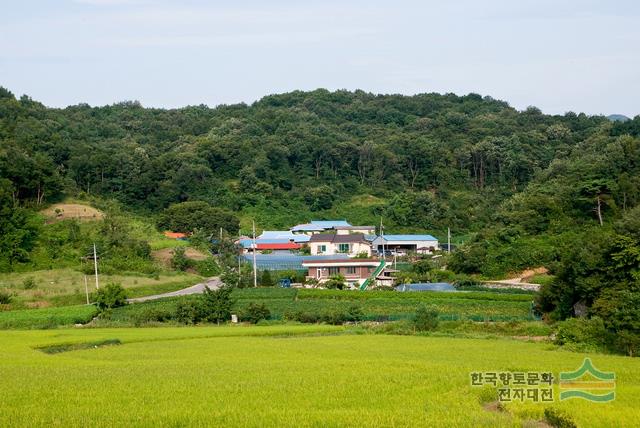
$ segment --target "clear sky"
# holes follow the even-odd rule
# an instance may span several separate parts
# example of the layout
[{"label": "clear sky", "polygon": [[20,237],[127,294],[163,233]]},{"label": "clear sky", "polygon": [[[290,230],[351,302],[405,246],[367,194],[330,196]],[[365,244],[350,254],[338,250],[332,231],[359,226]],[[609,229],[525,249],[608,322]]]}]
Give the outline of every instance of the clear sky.
[{"label": "clear sky", "polygon": [[51,106],[63,106],[85,102],[97,106],[125,100],[139,100],[144,106],[173,107],[205,103],[211,106],[223,103],[251,102],[263,96],[298,89],[362,89],[369,92],[413,94],[427,92],[479,93],[501,99],[520,109],[534,104],[546,113],[583,112],[594,114],[622,113],[632,117],[640,113],[640,2],[636,0],[583,0],[355,1],[344,0],[306,1],[280,0],[258,1],[53,0],[0,0],[0,84],[18,95],[26,94]]}]

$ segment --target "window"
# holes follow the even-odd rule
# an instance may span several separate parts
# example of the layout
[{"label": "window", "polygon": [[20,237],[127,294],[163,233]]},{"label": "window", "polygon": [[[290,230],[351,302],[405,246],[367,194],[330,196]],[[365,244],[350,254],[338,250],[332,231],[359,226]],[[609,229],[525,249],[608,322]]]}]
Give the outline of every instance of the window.
[{"label": "window", "polygon": [[346,272],[344,272],[348,275],[355,275],[356,273],[356,267],[352,266],[350,266],[346,268]]},{"label": "window", "polygon": [[339,267],[329,267],[328,271],[330,276],[336,275],[340,273],[339,271]]},{"label": "window", "polygon": [[321,254],[326,252],[326,245],[319,245],[317,251],[318,254]]},{"label": "window", "polygon": [[348,243],[341,243],[338,248],[340,253],[345,253],[349,252],[350,248]]}]

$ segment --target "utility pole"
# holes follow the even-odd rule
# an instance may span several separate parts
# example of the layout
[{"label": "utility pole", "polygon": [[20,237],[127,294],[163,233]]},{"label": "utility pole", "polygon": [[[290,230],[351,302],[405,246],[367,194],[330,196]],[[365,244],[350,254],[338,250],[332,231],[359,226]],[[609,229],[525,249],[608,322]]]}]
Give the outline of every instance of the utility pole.
[{"label": "utility pole", "polygon": [[88,284],[87,277],[88,276],[84,275],[84,281],[86,297],[86,302],[88,306],[90,303],[88,289]]},{"label": "utility pole", "polygon": [[385,240],[383,234],[383,225],[382,218],[381,216],[380,225],[380,235],[382,239],[382,257],[384,261],[386,255],[385,250],[385,246],[384,244]]},{"label": "utility pole", "polygon": [[98,269],[97,258],[96,246],[94,242],[93,247],[94,269],[95,275],[95,281],[96,289],[100,289],[99,288]]},{"label": "utility pole", "polygon": [[257,248],[256,244],[255,223],[255,221],[252,221],[253,237],[252,248],[253,246],[253,269],[254,283],[254,287],[257,287],[257,273],[256,256],[256,252]]},{"label": "utility pole", "polygon": [[448,248],[448,253],[451,253],[451,232],[449,226],[448,228],[448,245],[447,250]]},{"label": "utility pole", "polygon": [[[242,254],[243,251],[241,249],[241,254],[237,254],[238,260],[238,282],[237,284],[239,288],[241,284],[241,266],[242,258],[244,257]],[[238,234],[238,238],[240,241],[241,234],[239,230]]]}]

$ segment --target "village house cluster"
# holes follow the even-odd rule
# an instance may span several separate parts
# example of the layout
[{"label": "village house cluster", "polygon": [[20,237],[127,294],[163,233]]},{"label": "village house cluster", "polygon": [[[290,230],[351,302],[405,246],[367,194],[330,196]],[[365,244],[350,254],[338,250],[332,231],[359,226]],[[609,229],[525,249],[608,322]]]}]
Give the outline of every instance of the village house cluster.
[{"label": "village house cluster", "polygon": [[312,278],[322,283],[338,275],[344,277],[346,284],[351,287],[365,289],[373,283],[377,285],[393,285],[392,270],[388,268],[385,258],[413,254],[430,254],[440,249],[437,238],[427,234],[411,235],[376,234],[375,226],[353,226],[345,220],[313,220],[308,223],[300,224],[283,231],[266,231],[254,238],[244,237],[236,241],[246,256],[254,252],[261,255],[260,262],[265,263],[280,256],[291,260],[292,254],[296,254],[301,268],[307,270],[307,278]]}]

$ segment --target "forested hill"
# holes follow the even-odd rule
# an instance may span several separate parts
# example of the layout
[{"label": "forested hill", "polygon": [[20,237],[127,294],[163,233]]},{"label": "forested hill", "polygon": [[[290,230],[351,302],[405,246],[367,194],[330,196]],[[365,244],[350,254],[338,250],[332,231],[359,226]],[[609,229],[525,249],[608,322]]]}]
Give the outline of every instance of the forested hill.
[{"label": "forested hill", "polygon": [[591,137],[609,138],[621,129],[637,130],[640,119],[616,124],[603,117],[569,113],[563,116],[546,116],[534,107],[520,113],[504,102],[478,95],[424,94],[414,96],[378,95],[362,92],[316,90],[268,96],[250,105],[242,104],[216,107],[196,106],[168,110],[142,107],[138,102],[125,102],[103,107],[78,105],[60,109],[48,108],[24,95],[18,100],[8,90],[0,88],[0,176],[10,180],[14,197],[23,204],[44,204],[67,195],[88,195],[118,199],[128,209],[156,213],[176,201],[201,200],[239,212],[244,219],[256,218],[261,228],[284,227],[294,222],[324,217],[344,216],[355,222],[378,223],[381,215],[389,227],[398,230],[442,230],[449,226],[460,232],[479,230],[492,223],[497,205],[523,188],[553,161],[565,162],[573,150]]}]

